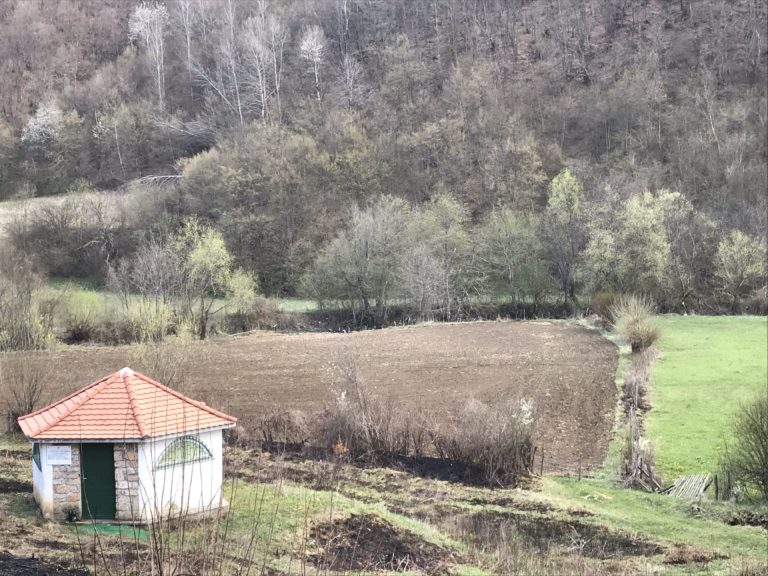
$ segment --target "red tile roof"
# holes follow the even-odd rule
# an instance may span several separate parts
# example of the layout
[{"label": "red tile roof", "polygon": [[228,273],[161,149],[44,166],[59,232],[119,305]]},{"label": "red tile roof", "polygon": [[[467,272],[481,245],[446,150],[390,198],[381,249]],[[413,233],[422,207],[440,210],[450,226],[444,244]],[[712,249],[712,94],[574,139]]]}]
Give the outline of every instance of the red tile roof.
[{"label": "red tile roof", "polygon": [[38,440],[88,440],[143,439],[180,434],[202,429],[234,426],[237,419],[211,408],[203,403],[192,400],[151,379],[128,368],[123,369],[83,388],[47,407],[19,418],[19,425],[28,438]]}]

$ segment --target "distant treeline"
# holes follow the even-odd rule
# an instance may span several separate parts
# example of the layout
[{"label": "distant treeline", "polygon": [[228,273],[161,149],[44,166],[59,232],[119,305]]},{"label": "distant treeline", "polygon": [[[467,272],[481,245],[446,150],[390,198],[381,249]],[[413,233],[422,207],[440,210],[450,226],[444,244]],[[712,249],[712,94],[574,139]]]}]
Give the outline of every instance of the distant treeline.
[{"label": "distant treeline", "polygon": [[107,282],[111,271],[128,264],[149,245],[164,245],[192,218],[220,234],[233,268],[254,276],[263,294],[341,300],[370,317],[383,318],[392,303],[405,304],[425,317],[454,317],[477,299],[502,295],[513,303],[583,305],[597,292],[645,292],[669,309],[737,308],[763,288],[768,172],[766,81],[768,6],[760,0],[686,2],[490,0],[309,1],[173,0],[157,2],[10,1],[0,11],[0,199],[119,188],[127,199],[120,205],[91,194],[31,211],[11,226],[11,244],[34,261],[42,274]]}]

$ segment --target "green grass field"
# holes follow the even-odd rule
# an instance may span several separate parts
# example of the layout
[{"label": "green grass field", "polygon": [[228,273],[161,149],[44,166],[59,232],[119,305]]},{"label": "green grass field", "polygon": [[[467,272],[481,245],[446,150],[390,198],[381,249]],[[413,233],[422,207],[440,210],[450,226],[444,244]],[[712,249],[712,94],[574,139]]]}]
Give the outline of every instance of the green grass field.
[{"label": "green grass field", "polygon": [[662,333],[658,346],[661,350],[661,357],[654,366],[650,394],[652,408],[646,418],[646,431],[655,448],[657,468],[666,482],[672,482],[677,475],[711,472],[715,471],[735,413],[741,404],[753,398],[768,387],[768,321],[763,317],[664,317],[659,319]]}]

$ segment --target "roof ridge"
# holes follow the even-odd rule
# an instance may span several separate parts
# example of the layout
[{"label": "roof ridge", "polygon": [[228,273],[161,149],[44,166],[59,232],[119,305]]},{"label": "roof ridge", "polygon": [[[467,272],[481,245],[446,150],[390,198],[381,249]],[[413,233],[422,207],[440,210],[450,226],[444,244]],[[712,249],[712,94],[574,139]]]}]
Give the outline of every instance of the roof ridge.
[{"label": "roof ridge", "polygon": [[129,401],[134,420],[141,437],[147,437],[143,423],[143,420],[138,409],[137,402],[133,392],[132,387],[127,377],[135,376],[135,372],[131,371],[127,373],[125,368],[118,373],[122,379]]},{"label": "roof ridge", "polygon": [[[34,435],[42,434],[58,424],[87,402],[99,394],[106,386],[102,386],[93,394],[88,393],[93,389],[98,387],[103,384],[107,384],[107,381],[115,374],[112,374],[68,396],[64,399],[46,408],[41,409],[41,411],[48,410],[77,395],[82,395],[83,399],[79,402],[77,402],[68,410],[54,419],[48,424],[40,428]],[[29,415],[30,416],[37,414],[37,412]]]},{"label": "roof ridge", "polygon": [[166,386],[141,373],[134,372],[133,375],[158,388],[162,391],[166,392],[195,407],[205,411],[215,416],[222,418],[231,422],[236,422],[237,418],[219,411],[202,402],[196,401]]}]

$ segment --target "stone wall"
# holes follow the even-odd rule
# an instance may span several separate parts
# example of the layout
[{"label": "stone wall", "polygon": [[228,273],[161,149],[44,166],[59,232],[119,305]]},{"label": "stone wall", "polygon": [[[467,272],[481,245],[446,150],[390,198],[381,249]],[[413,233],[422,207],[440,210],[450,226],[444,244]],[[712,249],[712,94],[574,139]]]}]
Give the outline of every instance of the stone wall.
[{"label": "stone wall", "polygon": [[114,444],[114,452],[116,495],[116,520],[140,520],[139,480],[138,469],[138,449],[137,444]]},{"label": "stone wall", "polygon": [[53,485],[53,515],[55,519],[60,520],[67,519],[69,511],[74,511],[79,519],[81,515],[81,491],[80,468],[80,451],[78,445],[74,444],[71,447],[71,465],[51,465]]}]

